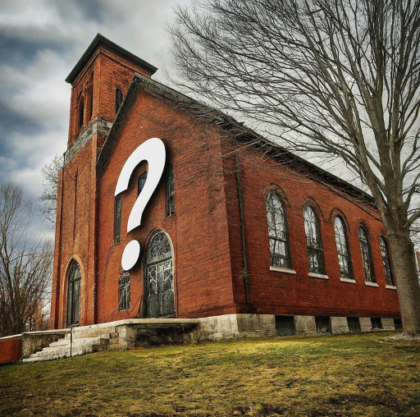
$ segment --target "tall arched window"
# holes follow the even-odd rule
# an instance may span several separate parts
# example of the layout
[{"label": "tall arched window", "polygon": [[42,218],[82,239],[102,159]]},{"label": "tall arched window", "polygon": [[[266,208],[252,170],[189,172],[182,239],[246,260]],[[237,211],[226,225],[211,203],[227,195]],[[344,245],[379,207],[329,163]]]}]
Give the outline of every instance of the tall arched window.
[{"label": "tall arched window", "polygon": [[315,212],[312,207],[306,206],[304,209],[304,221],[306,238],[309,267],[310,272],[325,274],[324,260],[323,251],[320,233],[320,228],[319,221]]},{"label": "tall arched window", "polygon": [[352,278],[351,264],[347,233],[345,224],[343,220],[339,215],[335,219],[334,225],[336,245],[338,254],[338,259],[341,277],[348,278]]},{"label": "tall arched window", "polygon": [[371,253],[371,247],[370,243],[366,229],[362,225],[359,228],[359,238],[361,250],[363,266],[364,267],[365,277],[366,282],[376,283]]},{"label": "tall arched window", "polygon": [[171,316],[175,313],[174,294],[173,262],[171,244],[165,232],[159,231],[151,239],[147,250],[146,269],[146,308],[148,317],[154,317]]},{"label": "tall arched window", "polygon": [[267,195],[266,205],[267,217],[271,259],[271,265],[277,267],[291,268],[291,262],[289,250],[287,227],[284,206],[282,200],[276,192],[272,191]]},{"label": "tall arched window", "polygon": [[381,251],[383,263],[384,270],[386,281],[386,285],[393,286],[395,285],[392,272],[389,254],[387,242],[382,235],[379,240]]},{"label": "tall arched window", "polygon": [[73,260],[69,268],[68,279],[67,311],[67,325],[68,327],[74,324],[79,324],[80,314],[80,295],[81,273],[80,268],[77,262]]}]

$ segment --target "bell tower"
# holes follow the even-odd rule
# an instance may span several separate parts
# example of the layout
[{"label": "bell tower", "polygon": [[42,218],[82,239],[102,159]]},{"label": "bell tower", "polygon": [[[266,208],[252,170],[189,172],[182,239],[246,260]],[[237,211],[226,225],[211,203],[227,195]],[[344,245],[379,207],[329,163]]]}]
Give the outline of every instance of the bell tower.
[{"label": "bell tower", "polygon": [[64,166],[59,174],[54,268],[51,310],[51,328],[61,328],[74,324],[86,325],[96,323],[96,260],[97,252],[96,241],[98,185],[96,167],[98,155],[117,115],[135,73],[149,77],[158,69],[99,34],[98,34],[65,80],[71,84],[70,121],[67,149],[64,155]]}]

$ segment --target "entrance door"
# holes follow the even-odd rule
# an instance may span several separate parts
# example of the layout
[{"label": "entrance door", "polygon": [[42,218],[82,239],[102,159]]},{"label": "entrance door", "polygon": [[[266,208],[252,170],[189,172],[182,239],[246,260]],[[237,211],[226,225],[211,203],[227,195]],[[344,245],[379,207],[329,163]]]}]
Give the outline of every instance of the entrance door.
[{"label": "entrance door", "polygon": [[158,232],[152,238],[148,248],[146,274],[146,304],[148,317],[156,317],[169,316],[173,315],[175,311],[174,304],[173,271],[173,263],[171,246],[167,236],[162,232]]},{"label": "entrance door", "polygon": [[73,324],[79,324],[80,314],[80,293],[81,273],[80,268],[77,262],[73,261],[70,266],[69,271],[68,287],[67,310],[67,327],[69,327]]}]

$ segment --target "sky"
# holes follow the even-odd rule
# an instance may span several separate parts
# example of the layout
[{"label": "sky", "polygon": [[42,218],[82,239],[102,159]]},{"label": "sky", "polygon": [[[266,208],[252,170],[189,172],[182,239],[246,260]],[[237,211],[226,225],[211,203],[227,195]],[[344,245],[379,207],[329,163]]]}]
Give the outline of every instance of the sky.
[{"label": "sky", "polygon": [[[170,63],[170,42],[167,27],[174,22],[176,5],[189,6],[193,0],[1,0],[0,19],[0,182],[12,182],[22,187],[27,196],[35,201],[43,192],[41,169],[57,155],[64,152],[67,144],[71,87],[64,80],[97,34],[97,32],[160,69],[152,78],[166,82],[162,69]],[[33,227],[37,234],[54,236],[52,224],[39,213],[36,217]]]}]

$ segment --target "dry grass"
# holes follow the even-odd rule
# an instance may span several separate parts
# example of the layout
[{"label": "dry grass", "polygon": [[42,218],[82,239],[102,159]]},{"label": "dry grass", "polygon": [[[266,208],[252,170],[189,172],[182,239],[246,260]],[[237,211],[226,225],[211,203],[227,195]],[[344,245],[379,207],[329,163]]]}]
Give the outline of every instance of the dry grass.
[{"label": "dry grass", "polygon": [[252,339],[212,342],[190,346],[170,346],[117,353],[101,353],[70,359],[35,364],[0,367],[0,416],[43,416],[251,416],[420,416],[420,342],[386,340],[384,333],[335,336]]}]

